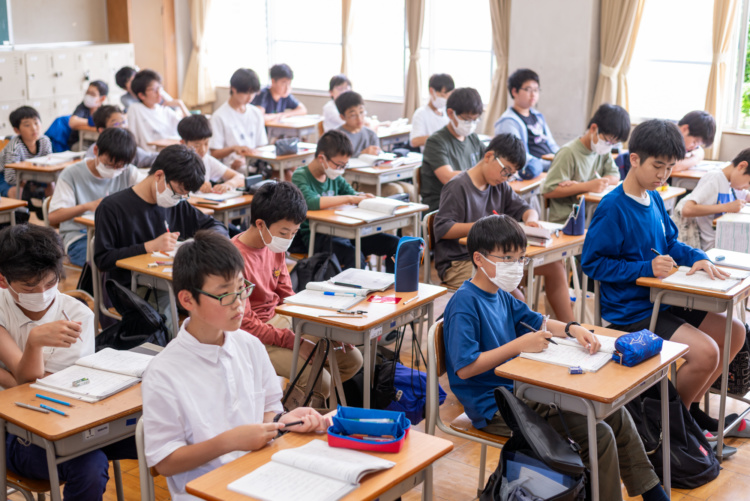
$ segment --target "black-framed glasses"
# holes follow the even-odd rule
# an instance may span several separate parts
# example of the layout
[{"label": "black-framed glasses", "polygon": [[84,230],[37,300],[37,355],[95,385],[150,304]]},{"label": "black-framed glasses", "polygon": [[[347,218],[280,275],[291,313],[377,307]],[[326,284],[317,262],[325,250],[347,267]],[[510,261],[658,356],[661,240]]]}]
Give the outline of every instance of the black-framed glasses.
[{"label": "black-framed glasses", "polygon": [[542,90],[538,87],[522,87],[520,90],[530,93],[539,94],[541,91]]},{"label": "black-framed glasses", "polygon": [[200,289],[196,289],[199,293],[218,300],[221,306],[230,306],[236,301],[238,297],[242,300],[248,299],[253,291],[255,286],[256,285],[245,279],[243,279],[245,286],[243,289],[237,292],[232,292],[220,295],[215,295],[204,291]]},{"label": "black-framed glasses", "polygon": [[516,171],[507,167],[500,161],[499,157],[495,157],[495,159],[499,164],[502,167],[501,174],[504,178],[508,178],[512,176],[516,173]]},{"label": "black-framed glasses", "polygon": [[172,193],[171,197],[176,200],[187,200],[189,197],[189,195],[184,195],[178,194],[174,188],[172,187],[171,182],[167,182],[165,178],[165,183]]},{"label": "black-framed glasses", "polygon": [[336,170],[343,170],[349,167],[349,162],[346,162],[342,164],[337,163],[330,159],[326,159],[327,162],[329,162],[335,166]]},{"label": "black-framed glasses", "polygon": [[510,256],[498,256],[490,254],[489,253],[488,257],[492,257],[503,263],[517,263],[525,266],[529,264],[532,258],[528,257],[514,258]]}]

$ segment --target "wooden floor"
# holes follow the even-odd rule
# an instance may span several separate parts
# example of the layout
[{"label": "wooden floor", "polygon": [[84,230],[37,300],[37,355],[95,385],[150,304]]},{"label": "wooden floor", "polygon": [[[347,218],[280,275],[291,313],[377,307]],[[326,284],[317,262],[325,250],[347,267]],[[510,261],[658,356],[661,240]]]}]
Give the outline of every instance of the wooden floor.
[{"label": "wooden floor", "polygon": [[[456,437],[445,435],[438,430],[436,434],[454,442],[454,450],[434,464],[434,485],[435,501],[475,501],[478,478],[480,449],[478,444]],[[672,489],[672,500],[677,501],[709,500],[713,501],[750,499],[750,447],[748,439],[727,439],[726,443],[739,448],[739,452],[722,463],[723,469],[718,478],[705,486],[691,490]],[[129,501],[141,500],[137,461],[121,461],[125,498]],[[448,395],[440,410],[442,421],[449,422],[464,411],[462,407],[450,390],[447,375],[439,382]],[[155,480],[156,499],[160,501],[170,499],[165,479],[158,476]],[[494,470],[499,458],[499,450],[488,448],[485,481]],[[402,347],[401,359],[406,366],[411,364],[411,337],[408,331]],[[110,479],[104,499],[108,501],[116,501],[116,495],[113,473],[110,466]],[[68,277],[60,286],[61,291],[75,288],[78,276],[68,271]],[[421,499],[421,485],[401,498],[405,501],[417,501]],[[450,296],[446,295],[437,301],[435,307],[435,319],[441,315]],[[742,408],[737,402],[729,399],[726,412],[741,412]],[[712,395],[711,412],[716,417],[718,410],[718,396]],[[18,492],[8,497],[12,500],[22,501],[23,497]],[[640,496],[631,499],[623,487],[623,498],[627,500],[641,500]],[[424,421],[415,428],[424,432]],[[421,347],[426,358],[426,346]]]}]

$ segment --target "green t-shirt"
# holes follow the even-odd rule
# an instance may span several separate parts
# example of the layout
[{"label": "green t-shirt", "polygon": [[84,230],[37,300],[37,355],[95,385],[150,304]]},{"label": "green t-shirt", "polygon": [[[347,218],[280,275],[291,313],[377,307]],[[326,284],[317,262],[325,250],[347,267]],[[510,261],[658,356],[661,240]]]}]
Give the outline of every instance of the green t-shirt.
[{"label": "green t-shirt", "polygon": [[[599,155],[586,148],[579,138],[566,144],[556,153],[543,186],[542,193],[548,193],[556,188],[560,182],[570,180],[580,182],[586,182],[595,178],[597,172],[601,177],[608,176],[619,176],[619,170],[615,164],[611,154]],[[549,199],[549,221],[557,223],[566,223],[574,204],[578,202],[577,195],[566,197]]]},{"label": "green t-shirt", "polygon": [[449,165],[456,171],[465,171],[477,164],[481,160],[483,152],[483,145],[476,133],[471,134],[462,141],[453,136],[446,126],[433,134],[426,140],[423,156],[423,161],[420,171],[420,192],[423,203],[429,206],[429,211],[438,210],[443,185],[434,173],[435,170],[445,165]]},{"label": "green t-shirt", "polygon": [[[296,169],[292,177],[292,181],[301,191],[305,199],[308,210],[320,210],[320,197],[328,196],[351,195],[356,195],[357,193],[342,176],[332,180],[328,178],[322,183],[316,179],[309,170],[309,166],[305,165]],[[309,224],[306,219],[300,227],[300,233],[306,246],[309,244]]]}]

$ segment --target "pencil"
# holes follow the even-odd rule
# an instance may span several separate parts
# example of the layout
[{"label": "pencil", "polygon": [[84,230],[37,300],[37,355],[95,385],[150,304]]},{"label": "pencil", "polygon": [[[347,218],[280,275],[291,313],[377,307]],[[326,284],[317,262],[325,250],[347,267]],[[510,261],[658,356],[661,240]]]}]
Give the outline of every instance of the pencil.
[{"label": "pencil", "polygon": [[32,405],[27,404],[19,402],[15,402],[15,405],[31,410],[47,414],[50,412],[48,410],[32,406]]},{"label": "pencil", "polygon": [[[651,251],[658,256],[662,256],[662,254],[660,252],[653,248],[651,248]],[[677,263],[671,257],[672,256],[667,256],[671,259],[672,259],[673,267],[678,267]]]},{"label": "pencil", "polygon": [[[532,332],[539,332],[537,331],[539,330],[535,329],[528,324],[524,322],[519,322],[522,326],[528,329]],[[547,338],[549,339],[547,340],[556,345],[558,345],[558,343],[551,338]]]}]

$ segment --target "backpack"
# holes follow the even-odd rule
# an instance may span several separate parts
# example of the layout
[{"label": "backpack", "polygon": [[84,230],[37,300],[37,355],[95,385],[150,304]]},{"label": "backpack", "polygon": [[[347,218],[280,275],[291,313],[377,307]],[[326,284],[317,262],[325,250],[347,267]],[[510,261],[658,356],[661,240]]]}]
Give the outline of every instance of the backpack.
[{"label": "backpack", "polygon": [[[708,441],[686,407],[682,403],[676,390],[669,381],[669,403],[671,468],[671,480],[673,488],[692,489],[703,485],[718,477],[720,470],[720,465]],[[661,401],[658,383],[647,390],[626,405],[641,438],[649,459],[656,473],[663,482],[663,462],[661,442]]]},{"label": "backpack", "polygon": [[[746,334],[745,341],[741,349],[730,363],[728,369],[728,381],[727,392],[733,395],[737,395],[742,397],[750,391],[750,339],[747,338],[750,336],[750,327],[747,323],[745,324]],[[711,387],[720,391],[722,378],[720,375]]]},{"label": "backpack", "polygon": [[109,278],[106,282],[107,293],[114,307],[122,316],[122,320],[102,331],[95,339],[96,352],[108,347],[118,350],[128,350],[147,342],[166,347],[169,331],[162,316],[146,301],[126,287]]},{"label": "backpack", "polygon": [[312,281],[319,282],[326,281],[340,273],[342,270],[337,257],[333,252],[321,252],[304,259],[298,261],[293,269],[290,273],[290,277],[293,290],[297,293],[305,289],[308,282]]}]

